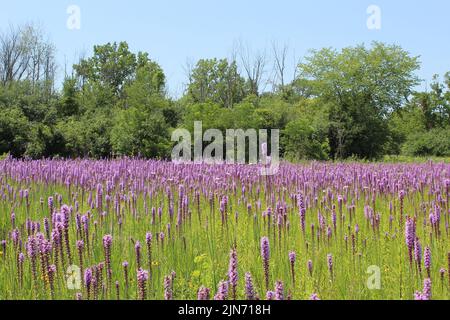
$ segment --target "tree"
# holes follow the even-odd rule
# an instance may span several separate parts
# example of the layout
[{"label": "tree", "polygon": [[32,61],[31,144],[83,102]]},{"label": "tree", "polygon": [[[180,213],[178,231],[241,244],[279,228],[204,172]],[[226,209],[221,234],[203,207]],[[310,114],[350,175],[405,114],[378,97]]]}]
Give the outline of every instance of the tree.
[{"label": "tree", "polygon": [[411,104],[416,106],[422,112],[424,120],[424,124],[427,130],[430,130],[434,128],[450,125],[450,73],[447,73],[444,78],[444,84],[440,83],[438,75],[435,75],[431,84],[431,92],[419,92],[415,93]]},{"label": "tree", "polygon": [[330,124],[329,131],[329,137],[332,156],[339,158],[345,158],[353,155],[365,158],[374,158],[380,156],[383,150],[383,146],[389,135],[389,129],[385,120],[393,111],[401,108],[407,99],[412,93],[413,87],[418,84],[418,78],[414,73],[419,67],[418,58],[410,56],[406,51],[395,45],[387,45],[375,42],[371,48],[367,49],[363,46],[345,48],[340,52],[330,49],[323,49],[319,51],[313,51],[311,55],[306,58],[306,62],[299,65],[300,75],[298,80],[311,91],[313,95],[330,108],[329,117]]},{"label": "tree", "polygon": [[152,99],[156,97],[161,98],[165,98],[165,75],[161,67],[157,63],[150,60],[147,53],[138,53],[137,67],[132,81],[125,86],[125,96],[126,106],[143,106],[152,104]]},{"label": "tree", "polygon": [[29,123],[21,110],[15,107],[9,108],[4,108],[0,107],[0,111],[2,115],[0,118],[0,154],[6,153],[10,152],[13,157],[19,157],[23,155],[26,149],[29,136],[29,129],[30,131]]},{"label": "tree", "polygon": [[56,72],[55,51],[54,45],[45,39],[44,33],[42,29],[32,24],[27,24],[22,26],[16,27],[10,26],[9,30],[5,31],[0,34],[0,79],[3,85],[9,84],[15,81],[27,80],[31,82],[33,86],[44,85],[47,95],[51,95]]},{"label": "tree", "polygon": [[291,88],[287,85],[286,80],[287,56],[289,49],[288,45],[286,43],[280,48],[277,43],[273,41],[272,46],[274,65],[273,67],[274,71],[273,82],[273,91],[282,94],[283,98],[287,98],[291,93]]},{"label": "tree", "polygon": [[169,148],[171,144],[169,133],[169,128],[162,113],[158,112],[152,112],[148,109],[144,109],[136,107],[132,107],[125,110],[120,110],[116,116],[114,126],[111,135],[111,141],[114,154],[118,155],[137,156],[142,156],[148,158],[165,158],[169,153]]},{"label": "tree", "polygon": [[101,86],[110,88],[116,96],[121,96],[122,90],[125,84],[129,83],[135,73],[137,64],[136,55],[130,52],[127,42],[121,42],[118,44],[115,42],[102,45],[94,46],[94,53],[93,57],[86,59],[82,59],[78,64],[74,65],[74,69],[79,77],[82,79],[82,83],[97,84]]},{"label": "tree", "polygon": [[188,99],[195,103],[216,103],[228,108],[241,101],[245,95],[244,89],[245,81],[240,75],[237,69],[237,65],[235,61],[230,62],[226,59],[217,60],[216,58],[213,59],[202,59],[198,61],[195,67],[189,73],[189,82],[187,90]]},{"label": "tree", "polygon": [[61,99],[60,103],[58,105],[58,111],[61,117],[66,117],[76,115],[78,115],[80,111],[80,105],[78,99],[78,94],[79,92],[77,86],[77,82],[76,78],[72,77],[64,80]]},{"label": "tree", "polygon": [[241,43],[239,46],[239,56],[244,70],[247,77],[247,84],[249,88],[249,93],[254,95],[259,96],[261,88],[261,84],[266,70],[265,71],[267,60],[265,51],[261,52],[253,52],[248,45],[246,47]]}]

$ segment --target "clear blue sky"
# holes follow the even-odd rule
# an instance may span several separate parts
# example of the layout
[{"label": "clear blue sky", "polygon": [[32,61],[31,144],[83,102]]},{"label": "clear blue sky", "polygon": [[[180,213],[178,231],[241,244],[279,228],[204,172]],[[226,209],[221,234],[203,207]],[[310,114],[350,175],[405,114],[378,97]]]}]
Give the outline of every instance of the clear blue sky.
[{"label": "clear blue sky", "polygon": [[[443,74],[450,70],[450,0],[411,1],[403,0],[317,0],[313,1],[291,0],[266,1],[262,0],[230,0],[224,1],[202,0],[117,1],[109,0],[38,0],[0,0],[0,30],[11,24],[38,22],[45,28],[58,51],[58,61],[61,66],[59,75],[63,74],[65,60],[70,66],[83,51],[90,55],[93,45],[114,41],[126,40],[134,51],[145,51],[164,68],[168,80],[169,92],[177,96],[181,94],[185,80],[184,66],[188,58],[194,61],[200,58],[228,57],[234,44],[238,39],[248,44],[254,49],[270,48],[271,41],[288,44],[297,57],[303,56],[310,49],[329,47],[339,48],[375,40],[398,44],[415,55],[421,55],[422,67],[418,75],[429,82],[434,73]],[[368,15],[365,10],[372,4],[380,6],[382,22],[381,30],[369,30],[366,25]],[[69,30],[66,26],[68,5],[79,5],[81,12],[81,30]],[[290,52],[291,62],[294,66],[294,53]]]}]

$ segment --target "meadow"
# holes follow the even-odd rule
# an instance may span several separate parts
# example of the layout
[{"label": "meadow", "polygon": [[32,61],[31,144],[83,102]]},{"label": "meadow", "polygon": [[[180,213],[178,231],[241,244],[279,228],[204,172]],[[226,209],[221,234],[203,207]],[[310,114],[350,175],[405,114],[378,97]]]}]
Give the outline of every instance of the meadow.
[{"label": "meadow", "polygon": [[279,172],[272,176],[261,176],[257,165],[175,164],[163,161],[131,159],[105,160],[46,160],[32,161],[7,159],[0,160],[0,299],[99,299],[208,299],[347,300],[396,299],[409,300],[450,299],[450,243],[449,238],[450,164],[442,162],[408,163],[327,163],[313,162],[298,164],[282,163]]}]

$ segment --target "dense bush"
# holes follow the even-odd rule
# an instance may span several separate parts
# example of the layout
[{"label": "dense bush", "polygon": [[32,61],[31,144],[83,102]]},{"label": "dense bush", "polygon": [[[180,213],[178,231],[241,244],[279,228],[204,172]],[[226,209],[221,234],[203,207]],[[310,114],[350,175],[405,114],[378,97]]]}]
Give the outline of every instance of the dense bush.
[{"label": "dense bush", "polygon": [[417,132],[410,135],[407,139],[403,147],[403,150],[406,155],[415,156],[434,156],[443,157],[450,156],[450,128],[436,128],[438,129],[433,129],[427,132]]}]

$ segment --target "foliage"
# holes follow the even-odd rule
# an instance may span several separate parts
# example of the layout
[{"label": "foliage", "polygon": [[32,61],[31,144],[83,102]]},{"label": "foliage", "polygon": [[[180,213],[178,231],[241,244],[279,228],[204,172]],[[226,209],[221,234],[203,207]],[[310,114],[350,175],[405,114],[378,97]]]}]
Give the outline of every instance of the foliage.
[{"label": "foliage", "polygon": [[306,58],[306,62],[299,65],[301,81],[311,92],[315,96],[325,103],[330,105],[329,119],[330,123],[329,135],[331,151],[334,157],[343,158],[354,155],[366,158],[374,158],[380,156],[389,133],[385,118],[394,110],[401,108],[406,98],[412,93],[412,87],[418,83],[418,78],[414,73],[419,67],[418,58],[412,57],[400,47],[394,45],[390,46],[375,42],[370,50],[363,46],[345,48],[340,52],[330,49],[323,49],[319,51],[313,51],[311,55]]},{"label": "foliage", "polygon": [[[182,127],[193,131],[194,121],[202,121],[204,131],[213,127],[225,133],[225,129],[280,129],[280,155],[291,160],[315,159],[322,160],[342,158],[363,159],[378,159],[384,155],[447,155],[447,138],[450,125],[450,72],[441,79],[435,76],[428,92],[412,91],[418,82],[415,72],[419,65],[418,59],[397,46],[375,43],[370,47],[360,46],[344,48],[340,51],[325,49],[311,52],[298,67],[297,77],[290,83],[284,81],[283,66],[278,64],[277,78],[283,78],[283,84],[274,84],[273,92],[259,92],[251,82],[256,80],[261,88],[261,74],[264,70],[264,57],[245,56],[243,69],[235,59],[200,59],[189,71],[185,94],[176,101],[167,96],[164,70],[144,52],[133,53],[126,42],[95,45],[92,57],[83,58],[73,66],[73,74],[65,77],[60,90],[53,90],[52,77],[44,79],[32,76],[10,77],[0,85],[0,153],[10,153],[15,157],[88,157],[137,156],[165,158],[170,154],[170,131]],[[20,28],[3,37],[8,44],[15,34],[22,41],[37,38],[21,36],[27,32],[38,37],[40,33],[33,29]],[[259,78],[252,78],[252,59],[259,63],[254,66]],[[44,52],[51,58],[52,50],[41,40],[40,46],[49,50]],[[41,64],[42,69],[50,70],[52,66]],[[28,61],[28,55],[22,51],[24,61]],[[17,69],[21,65],[10,65]]]},{"label": "foliage", "polygon": [[406,155],[415,156],[430,156],[432,155],[440,157],[446,157],[450,156],[450,128],[438,128],[425,132],[426,133],[418,132],[409,135],[403,147],[403,150]]},{"label": "foliage", "polygon": [[11,108],[1,108],[0,111],[2,115],[0,118],[0,154],[7,153],[9,152],[13,157],[18,157],[24,154],[29,135],[29,124],[25,116],[21,110],[16,107]]},{"label": "foliage", "polygon": [[190,100],[195,103],[214,103],[219,104],[225,107],[231,107],[236,103],[240,102],[245,97],[245,81],[238,72],[236,62],[234,61],[230,62],[226,59],[217,60],[215,57],[214,59],[203,59],[199,60],[195,67],[190,73],[189,78],[189,85],[187,89],[187,93]]}]

